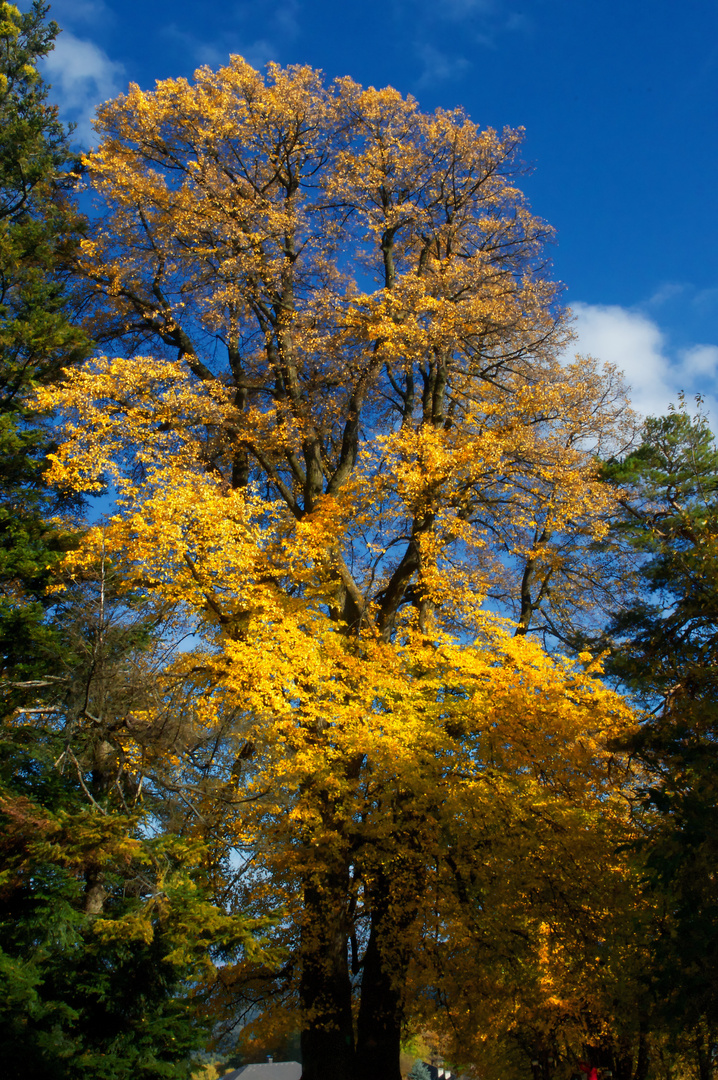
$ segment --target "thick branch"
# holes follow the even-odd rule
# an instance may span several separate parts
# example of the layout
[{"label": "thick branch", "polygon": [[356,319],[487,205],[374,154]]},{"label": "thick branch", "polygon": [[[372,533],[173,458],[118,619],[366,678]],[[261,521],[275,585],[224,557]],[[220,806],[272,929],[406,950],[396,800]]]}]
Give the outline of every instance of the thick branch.
[{"label": "thick branch", "polygon": [[390,634],[394,619],[404,597],[408,585],[413,575],[418,571],[420,563],[420,556],[418,540],[415,532],[412,537],[400,562],[394,571],[382,595],[377,623],[381,633],[385,638]]}]

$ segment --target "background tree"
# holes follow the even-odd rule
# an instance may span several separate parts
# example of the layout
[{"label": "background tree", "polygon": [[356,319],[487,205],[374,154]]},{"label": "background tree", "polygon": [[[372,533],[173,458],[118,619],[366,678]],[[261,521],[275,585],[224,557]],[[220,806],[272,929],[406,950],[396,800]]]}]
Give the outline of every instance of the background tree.
[{"label": "background tree", "polygon": [[73,161],[55,108],[47,104],[47,90],[38,73],[37,62],[52,49],[58,26],[45,20],[47,5],[36,1],[25,15],[6,2],[0,8],[0,443],[0,633],[5,669],[17,673],[32,665],[31,653],[51,647],[43,623],[43,597],[49,570],[68,545],[68,538],[49,522],[57,506],[57,493],[45,486],[42,475],[50,442],[28,400],[36,386],[56,380],[63,368],[84,358],[90,349],[88,337],[71,318],[66,283],[67,252],[78,239],[78,217],[66,194],[73,182]]},{"label": "background tree", "polygon": [[646,770],[641,823],[647,834],[642,854],[659,896],[661,917],[656,931],[654,980],[663,1023],[685,1044],[687,1031],[693,1032],[693,1050],[702,1078],[710,1075],[717,1044],[718,1016],[713,974],[718,944],[718,919],[713,878],[717,855],[715,843],[718,807],[716,769],[718,626],[718,452],[707,419],[699,412],[691,416],[683,405],[666,416],[647,420],[640,447],[610,469],[610,476],[623,487],[623,513],[614,533],[633,548],[640,567],[640,577],[631,603],[618,613],[609,629],[610,671],[639,698],[650,713],[630,745]]},{"label": "background tree", "polygon": [[423,1061],[417,1061],[413,1065],[409,1074],[410,1080],[431,1080],[431,1074],[429,1069]]},{"label": "background tree", "polygon": [[[270,67],[266,81],[237,57],[227,68],[129,93],[100,110],[101,145],[87,168],[108,213],[82,244],[79,261],[97,340],[119,343],[123,357],[94,360],[39,402],[66,410],[65,443],[55,457],[54,477],[63,488],[98,491],[111,479],[118,494],[117,511],[105,532],[90,532],[74,566],[97,559],[101,542],[127,570],[128,587],[182,606],[203,643],[168,670],[167,678],[185,680],[209,734],[201,752],[165,757],[164,775],[194,794],[198,833],[210,836],[231,897],[230,849],[251,851],[260,869],[252,883],[256,904],[283,902],[294,961],[272,974],[299,998],[305,1080],[369,1075],[396,1080],[409,967],[426,930],[431,882],[450,867],[450,822],[463,812],[473,839],[463,854],[478,864],[490,810],[523,800],[552,818],[591,815],[613,800],[606,734],[628,722],[628,713],[590,672],[548,661],[530,641],[510,642],[485,611],[486,597],[512,604],[523,629],[547,605],[559,624],[615,498],[594,464],[603,441],[622,439],[625,402],[616,385],[589,364],[565,367],[557,359],[568,337],[542,249],[551,231],[529,211],[515,184],[519,132],[481,132],[459,111],[425,115],[393,90],[364,90],[345,78],[326,88],[311,69]],[[352,996],[361,972],[355,1048]],[[242,965],[223,984],[247,975]]]},{"label": "background tree", "polygon": [[[5,684],[0,781],[0,842],[4,866],[0,892],[0,961],[6,996],[0,1014],[0,1043],[8,1076],[27,1075],[28,1069],[59,1076],[94,1076],[106,1056],[112,1056],[112,1076],[131,1077],[139,1067],[150,1076],[188,1075],[190,1051],[205,1045],[211,1027],[203,1008],[202,984],[215,973],[211,959],[225,948],[230,956],[252,947],[246,921],[229,916],[208,901],[204,848],[182,836],[186,809],[171,791],[158,791],[151,764],[161,747],[167,755],[190,737],[188,711],[178,718],[177,703],[160,678],[171,640],[172,622],[113,594],[112,574],[100,565],[97,575],[86,571],[54,599],[51,630],[65,643],[65,662],[48,677]],[[35,694],[28,705],[15,703]],[[155,725],[145,722],[150,711]]]},{"label": "background tree", "polygon": [[[58,26],[46,21],[47,5],[37,2],[25,14],[7,2],[0,6],[0,452],[0,749],[0,983],[0,1054],[6,1076],[95,1076],[98,1068],[119,1078],[144,1070],[152,1076],[170,1075],[205,1031],[189,992],[188,975],[198,984],[212,944],[228,937],[239,946],[244,938],[200,893],[202,852],[174,836],[152,837],[149,821],[172,818],[169,806],[141,797],[141,778],[123,761],[122,736],[127,718],[152,692],[153,653],[168,648],[167,617],[136,609],[125,594],[120,604],[103,560],[57,592],[59,562],[77,542],[77,517],[60,527],[57,510],[77,510],[76,499],[45,484],[46,453],[54,445],[46,414],[30,400],[37,387],[51,385],[89,353],[89,338],[76,322],[68,266],[82,223],[71,201],[74,160],[36,65],[52,49]],[[157,644],[160,623],[166,640]]]}]

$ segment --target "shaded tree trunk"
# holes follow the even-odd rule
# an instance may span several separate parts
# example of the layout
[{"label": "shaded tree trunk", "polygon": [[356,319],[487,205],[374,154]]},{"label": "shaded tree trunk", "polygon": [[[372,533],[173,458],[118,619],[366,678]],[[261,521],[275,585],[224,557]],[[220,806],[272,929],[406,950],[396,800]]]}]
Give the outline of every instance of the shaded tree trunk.
[{"label": "shaded tree trunk", "polygon": [[[401,1031],[404,1013],[404,987],[411,956],[410,930],[416,916],[416,889],[421,887],[416,874],[410,872],[407,879],[399,872],[400,896],[392,886],[396,883],[382,874],[373,889],[370,937],[364,958],[357,1032],[357,1077],[375,1080],[401,1080],[400,1063]],[[411,884],[410,896],[403,887]]]},{"label": "shaded tree trunk", "polygon": [[83,903],[83,910],[85,914],[94,916],[103,914],[105,901],[108,895],[104,882],[104,874],[98,864],[94,863],[87,869],[85,876],[85,889]]},{"label": "shaded tree trunk", "polygon": [[382,961],[382,953],[379,942],[381,921],[373,917],[370,937],[364,960],[361,1000],[359,1012],[357,1034],[357,1077],[375,1080],[401,1080],[400,1065],[400,1042],[402,1015],[402,998],[395,976]]},{"label": "shaded tree trunk", "polygon": [[[116,772],[117,758],[113,745],[103,736],[98,739],[93,748],[92,797],[100,802],[107,795]],[[102,915],[108,894],[105,884],[105,876],[100,863],[93,861],[88,864],[85,873],[85,887],[83,903],[83,911],[88,915],[95,916]]]},{"label": "shaded tree trunk", "polygon": [[304,919],[301,934],[301,959],[300,998],[303,1020],[301,1043],[303,1067],[302,1080],[355,1080],[354,1057],[354,1039],[351,1000],[351,983],[348,960],[348,933],[346,909],[348,886],[348,870],[336,867],[335,873],[324,871],[319,879],[318,875],[308,876],[304,886]]},{"label": "shaded tree trunk", "polygon": [[705,1039],[704,1032],[699,1029],[695,1035],[695,1049],[699,1080],[713,1080],[714,1073],[713,1060],[713,1047],[710,1039]]},{"label": "shaded tree trunk", "polygon": [[640,1023],[639,1032],[639,1038],[636,1065],[633,1080],[646,1080],[648,1074],[650,1062],[650,1053],[648,1029],[648,1022],[643,1018]]}]

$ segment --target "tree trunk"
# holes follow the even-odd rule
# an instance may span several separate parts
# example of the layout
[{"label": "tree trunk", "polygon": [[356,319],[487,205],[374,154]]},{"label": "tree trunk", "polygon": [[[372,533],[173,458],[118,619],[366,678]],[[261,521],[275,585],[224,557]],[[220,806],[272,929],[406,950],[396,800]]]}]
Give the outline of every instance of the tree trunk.
[{"label": "tree trunk", "polygon": [[423,887],[423,872],[407,855],[402,866],[398,860],[394,862],[391,875],[380,874],[373,885],[369,899],[372,907],[370,937],[364,957],[357,1034],[357,1076],[363,1080],[401,1080],[400,1065],[400,1043],[404,1009],[404,988],[412,952],[411,930],[416,917],[416,899]]},{"label": "tree trunk", "polygon": [[646,1080],[648,1074],[650,1063],[650,1053],[648,1033],[648,1022],[642,1018],[639,1028],[639,1038],[636,1065],[633,1080]]},{"label": "tree trunk", "polygon": [[698,1070],[699,1080],[713,1080],[714,1073],[711,1049],[710,1045],[706,1045],[706,1040],[702,1031],[698,1029],[695,1035],[695,1047]]},{"label": "tree trunk", "polygon": [[[93,747],[92,792],[95,800],[100,801],[105,797],[116,774],[117,756],[115,749],[106,737],[100,737]],[[85,872],[85,888],[83,904],[83,911],[88,915],[95,916],[102,915],[108,894],[105,884],[105,876],[100,863],[91,861]]]},{"label": "tree trunk", "polygon": [[348,960],[348,922],[346,913],[348,870],[338,867],[333,874],[330,870],[324,871],[320,880],[317,875],[308,876],[304,886],[304,919],[302,927],[300,997],[303,1020],[301,1042],[303,1067],[302,1080],[355,1080],[354,1061],[354,1040],[351,1001],[351,984]]},{"label": "tree trunk", "polygon": [[104,875],[99,865],[93,863],[87,870],[85,876],[85,888],[83,904],[83,910],[85,914],[95,916],[103,914],[105,901],[108,894],[104,884]]},{"label": "tree trunk", "polygon": [[372,918],[371,933],[364,959],[357,1036],[357,1077],[375,1080],[401,1080],[400,1065],[400,1041],[402,1017],[402,995],[398,980],[404,973],[391,970],[383,960],[380,939],[383,920],[375,913]]}]

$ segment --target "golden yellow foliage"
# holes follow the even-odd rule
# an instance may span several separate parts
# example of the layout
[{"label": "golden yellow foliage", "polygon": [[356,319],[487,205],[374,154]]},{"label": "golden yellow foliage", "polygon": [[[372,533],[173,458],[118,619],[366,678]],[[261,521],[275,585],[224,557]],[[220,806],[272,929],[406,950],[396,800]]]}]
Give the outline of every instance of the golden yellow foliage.
[{"label": "golden yellow foliage", "polygon": [[[417,981],[438,979],[447,953],[471,951],[481,935],[530,922],[534,892],[544,919],[550,882],[562,880],[561,854],[574,849],[578,866],[606,859],[625,827],[622,768],[609,744],[633,720],[623,701],[604,687],[595,663],[552,659],[524,633],[540,611],[564,627],[603,584],[589,545],[603,536],[614,496],[597,472],[596,455],[625,438],[630,420],[618,381],[588,360],[565,366],[559,358],[570,337],[542,251],[551,229],[531,213],[514,181],[521,132],[482,132],[459,110],[426,115],[392,89],[365,90],[346,78],[328,86],[309,68],[269,66],[266,80],[237,56],[226,68],[129,92],[99,110],[100,147],[86,162],[106,215],[84,244],[80,262],[98,337],[121,344],[118,357],[98,357],[38,398],[67,417],[52,473],[62,487],[97,493],[110,484],[116,508],[72,558],[76,574],[106,546],[132,589],[181,612],[197,644],[168,663],[162,710],[181,708],[186,732],[174,748],[128,733],[124,757],[191,800],[196,830],[214,845],[214,881],[230,890],[229,852],[252,853],[256,870],[247,899],[240,881],[233,903],[283,911],[281,929],[291,962],[284,1001],[298,990],[306,1079],[352,1076],[354,1036],[349,951],[364,964],[357,1027],[359,1067],[374,1077],[388,1076]],[[268,983],[251,958],[222,974],[225,994]],[[156,717],[137,717],[134,731],[151,729]],[[542,974],[544,997],[563,994]],[[490,613],[500,604],[513,623]]]}]

